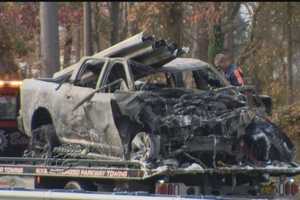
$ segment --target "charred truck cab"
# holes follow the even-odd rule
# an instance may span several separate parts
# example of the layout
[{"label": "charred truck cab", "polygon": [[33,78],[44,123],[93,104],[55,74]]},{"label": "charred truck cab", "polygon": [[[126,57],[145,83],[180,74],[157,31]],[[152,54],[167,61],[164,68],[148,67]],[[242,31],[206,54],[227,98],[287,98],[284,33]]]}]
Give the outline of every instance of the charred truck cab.
[{"label": "charred truck cab", "polygon": [[19,132],[18,127],[17,118],[20,106],[19,102],[19,96],[21,81],[0,81],[0,156],[22,156],[23,152],[27,146],[28,142],[26,137]]},{"label": "charred truck cab", "polygon": [[[199,194],[215,195],[237,194],[248,194],[259,184],[271,182],[270,176],[277,171],[277,175],[292,176],[300,172],[299,164],[293,164],[295,153],[295,146],[281,129],[267,119],[266,114],[270,109],[265,107],[266,101],[254,92],[252,87],[232,87],[219,72],[207,63],[197,59],[178,57],[185,51],[172,43],[145,36],[141,33],[90,57],[85,57],[73,65],[54,74],[52,78],[28,79],[24,80],[21,89],[21,107],[20,118],[26,135],[30,137],[30,148],[27,155],[28,159],[46,158],[46,160],[60,158],[74,159],[80,163],[79,158],[97,161],[105,160],[110,163],[119,162],[138,163],[145,173],[140,184],[149,183],[147,191],[153,192],[156,181],[161,180],[155,189],[160,194],[165,194],[164,187],[174,187],[165,183],[175,184],[183,183],[188,186],[202,186],[201,191],[195,188]],[[278,181],[278,185],[284,186],[284,181]],[[262,194],[257,189],[254,194]],[[48,169],[38,171],[47,173]],[[125,186],[120,191],[127,190]],[[222,189],[216,191],[217,186]],[[230,175],[225,175],[226,170]],[[226,186],[228,190],[222,190]]]}]

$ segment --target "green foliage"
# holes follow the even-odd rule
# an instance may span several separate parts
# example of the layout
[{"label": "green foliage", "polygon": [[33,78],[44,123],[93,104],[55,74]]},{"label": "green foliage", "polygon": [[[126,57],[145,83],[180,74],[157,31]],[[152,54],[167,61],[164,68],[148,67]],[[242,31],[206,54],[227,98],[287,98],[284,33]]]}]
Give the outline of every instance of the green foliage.
[{"label": "green foliage", "polygon": [[19,40],[21,39],[16,38],[14,44],[15,42],[15,51],[18,55],[22,56],[26,56],[29,50],[29,48],[27,46],[25,41],[23,40]]},{"label": "green foliage", "polygon": [[[285,105],[287,102],[287,97],[289,94],[287,89],[288,83],[288,72],[287,74],[288,64],[287,59],[289,50],[287,32],[287,21],[288,19],[287,2],[259,2],[253,16],[252,26],[250,27],[250,31],[246,47],[244,52],[240,52],[241,55],[246,54],[248,59],[241,64],[249,67],[246,71],[248,77],[255,77],[261,92],[272,95],[275,107]],[[300,49],[296,39],[299,31],[299,26],[295,21],[300,18],[300,13],[299,11],[300,5],[296,3],[291,3],[293,14],[292,12],[293,20],[289,23],[292,23],[292,36],[293,61],[294,63],[296,58],[295,54],[298,54]],[[293,73],[294,79],[298,79],[296,73]]]},{"label": "green foliage", "polygon": [[220,53],[223,49],[224,45],[224,34],[222,33],[221,26],[219,25],[214,25],[213,28],[213,33],[212,33],[209,41],[208,54],[208,58],[211,64],[212,63],[213,63],[214,58],[216,54]]},{"label": "green foliage", "polygon": [[7,31],[4,25],[0,21],[0,76],[1,78],[4,74],[8,74],[15,73],[17,70],[16,64],[15,64],[13,56],[13,42],[11,36]]},{"label": "green foliage", "polygon": [[10,38],[12,42],[12,50],[16,57],[24,56],[28,53],[28,49],[32,43],[29,42],[34,38],[34,34],[38,33],[38,25],[37,21],[38,11],[38,4],[33,2],[29,3],[13,2],[3,3],[2,8],[0,19],[7,32],[9,32]]},{"label": "green foliage", "polygon": [[300,102],[299,102],[289,106],[284,106],[280,107],[274,111],[272,117],[276,124],[277,124],[287,133],[291,136],[295,137],[299,137],[300,135]]}]

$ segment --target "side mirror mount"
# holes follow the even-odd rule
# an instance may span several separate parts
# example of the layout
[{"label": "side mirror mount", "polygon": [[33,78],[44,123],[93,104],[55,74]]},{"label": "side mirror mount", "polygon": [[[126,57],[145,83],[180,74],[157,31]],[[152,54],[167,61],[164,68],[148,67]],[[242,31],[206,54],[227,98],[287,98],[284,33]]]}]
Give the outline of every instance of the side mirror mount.
[{"label": "side mirror mount", "polygon": [[75,104],[74,108],[71,110],[74,111],[84,103],[87,101],[88,101],[98,92],[99,92],[104,89],[116,84],[121,82],[124,79],[118,79],[110,83],[105,85],[100,88],[93,91],[87,95],[76,105]]},{"label": "side mirror mount", "polygon": [[55,88],[56,92],[65,82],[68,82],[71,76],[68,76],[64,77],[57,87]]}]

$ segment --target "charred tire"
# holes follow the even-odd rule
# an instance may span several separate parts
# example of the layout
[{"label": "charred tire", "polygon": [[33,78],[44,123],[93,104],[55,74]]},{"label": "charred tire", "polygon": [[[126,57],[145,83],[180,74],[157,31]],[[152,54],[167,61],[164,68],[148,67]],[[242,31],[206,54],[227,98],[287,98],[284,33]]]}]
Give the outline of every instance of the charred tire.
[{"label": "charred tire", "polygon": [[51,124],[46,124],[48,125],[43,125],[37,128],[32,131],[32,137],[30,138],[30,142],[29,147],[32,157],[46,158],[50,158],[52,155],[53,148],[58,145],[58,140],[55,133],[55,129],[53,125]]},{"label": "charred tire", "polygon": [[130,155],[130,160],[135,160],[144,162],[151,161],[157,159],[160,151],[160,144],[159,137],[155,135],[144,132],[138,132],[134,137],[131,142]]}]

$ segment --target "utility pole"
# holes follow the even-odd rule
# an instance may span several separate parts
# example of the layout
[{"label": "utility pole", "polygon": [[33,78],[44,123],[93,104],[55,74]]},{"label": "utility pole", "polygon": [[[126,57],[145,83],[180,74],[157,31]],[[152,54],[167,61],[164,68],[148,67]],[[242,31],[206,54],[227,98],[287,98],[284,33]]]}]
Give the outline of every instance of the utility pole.
[{"label": "utility pole", "polygon": [[120,2],[114,1],[116,2],[111,2],[111,6],[110,13],[112,26],[111,37],[111,45],[112,45],[116,44],[119,40],[119,35],[120,19]]},{"label": "utility pole", "polygon": [[92,11],[90,2],[84,2],[83,4],[84,10],[83,8],[84,14],[84,54],[85,56],[89,56],[92,55],[93,52],[92,47],[92,42],[91,44],[92,38],[92,30],[91,17],[91,13]]},{"label": "utility pole", "polygon": [[55,2],[40,2],[40,15],[41,37],[41,47],[42,69],[42,74],[40,75],[47,77],[51,77],[54,73],[60,69],[60,64],[59,43],[58,24],[57,7],[57,3]]}]

